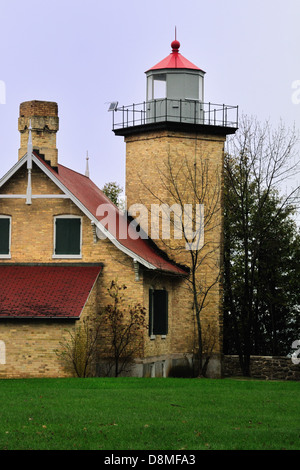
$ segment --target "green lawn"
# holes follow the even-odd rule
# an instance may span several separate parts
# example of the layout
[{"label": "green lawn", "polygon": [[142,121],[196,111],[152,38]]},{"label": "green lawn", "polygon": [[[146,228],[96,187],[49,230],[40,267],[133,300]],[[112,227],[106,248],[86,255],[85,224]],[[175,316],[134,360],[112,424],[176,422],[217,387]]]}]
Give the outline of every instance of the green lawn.
[{"label": "green lawn", "polygon": [[299,449],[300,422],[299,417],[299,400],[300,382],[274,382],[247,380],[177,379],[95,378],[91,379],[50,379],[0,380],[0,450],[58,450],[102,450],[232,450],[246,450]]}]

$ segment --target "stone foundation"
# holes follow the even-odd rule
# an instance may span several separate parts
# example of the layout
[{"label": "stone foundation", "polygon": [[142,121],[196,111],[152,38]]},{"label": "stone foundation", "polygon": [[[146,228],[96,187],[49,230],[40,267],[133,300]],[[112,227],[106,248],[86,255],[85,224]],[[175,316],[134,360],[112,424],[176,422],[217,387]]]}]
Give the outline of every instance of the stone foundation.
[{"label": "stone foundation", "polygon": [[[300,380],[300,364],[294,364],[291,359],[287,357],[263,356],[252,356],[250,364],[251,368],[251,377],[253,378],[265,380]],[[223,377],[235,377],[243,375],[239,363],[239,357],[234,355],[230,356],[225,355],[223,363]]]}]

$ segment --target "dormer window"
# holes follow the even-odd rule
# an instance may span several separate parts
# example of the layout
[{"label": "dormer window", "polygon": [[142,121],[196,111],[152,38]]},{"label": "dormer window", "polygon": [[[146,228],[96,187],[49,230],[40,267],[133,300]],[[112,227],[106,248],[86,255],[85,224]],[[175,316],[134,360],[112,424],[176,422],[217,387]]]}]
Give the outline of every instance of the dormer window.
[{"label": "dormer window", "polygon": [[54,253],[53,257],[58,258],[81,258],[81,243],[82,238],[81,233],[81,217],[69,215],[64,215],[55,217],[54,222]]},{"label": "dormer window", "polygon": [[0,215],[0,258],[11,258],[10,250],[11,238],[11,218],[10,216]]}]

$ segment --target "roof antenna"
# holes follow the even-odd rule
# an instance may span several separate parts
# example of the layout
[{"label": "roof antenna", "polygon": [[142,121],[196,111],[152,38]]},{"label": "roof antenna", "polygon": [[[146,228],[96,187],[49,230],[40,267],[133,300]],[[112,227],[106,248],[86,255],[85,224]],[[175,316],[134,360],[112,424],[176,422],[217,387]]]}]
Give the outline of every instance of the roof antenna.
[{"label": "roof antenna", "polygon": [[177,40],[176,27],[175,25],[175,40]]},{"label": "roof antenna", "polygon": [[86,163],[86,167],[85,176],[89,178],[89,162],[88,164],[89,159],[88,155],[88,151],[87,150]]}]

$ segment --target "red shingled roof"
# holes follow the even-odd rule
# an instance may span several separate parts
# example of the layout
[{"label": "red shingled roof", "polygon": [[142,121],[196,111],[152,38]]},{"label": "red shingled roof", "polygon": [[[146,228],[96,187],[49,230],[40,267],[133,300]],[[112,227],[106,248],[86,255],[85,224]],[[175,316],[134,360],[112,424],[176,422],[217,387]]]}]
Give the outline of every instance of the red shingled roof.
[{"label": "red shingled roof", "polygon": [[97,266],[27,265],[0,265],[0,318],[79,318],[95,282],[97,279],[101,270],[101,265]]},{"label": "red shingled roof", "polygon": [[[118,209],[92,181],[87,177],[58,163],[57,172],[39,156],[35,154],[39,161],[43,163],[46,167],[84,206],[100,223],[106,217],[105,213],[101,216],[97,210],[101,205],[106,204],[109,206],[110,212],[115,217],[116,223],[116,231],[109,231],[123,247],[140,257],[158,269],[172,274],[187,275],[188,269],[180,266],[168,259],[167,255],[160,251],[153,241],[148,238],[147,239],[136,236],[136,231],[133,229],[129,219],[121,213]],[[104,223],[104,228],[108,228]]]}]

